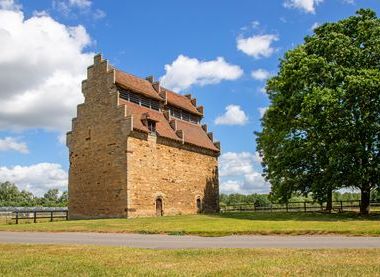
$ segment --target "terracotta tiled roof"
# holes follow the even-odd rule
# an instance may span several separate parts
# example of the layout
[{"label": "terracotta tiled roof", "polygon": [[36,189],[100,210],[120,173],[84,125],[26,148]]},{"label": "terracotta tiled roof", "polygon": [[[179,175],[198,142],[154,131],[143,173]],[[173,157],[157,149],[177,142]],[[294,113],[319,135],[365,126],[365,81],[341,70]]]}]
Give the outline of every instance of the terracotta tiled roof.
[{"label": "terracotta tiled roof", "polygon": [[[120,98],[118,103],[127,105],[127,115],[133,115],[133,128],[145,132],[149,132],[148,128],[142,122],[143,117],[148,114],[150,118],[156,122],[156,127],[157,135],[163,137],[179,141],[183,141],[177,135],[162,112],[147,108]],[[116,79],[115,81],[117,85],[143,95],[163,102],[164,100],[153,87],[152,83],[147,80],[139,78],[130,74],[115,69]],[[182,130],[184,134],[184,142],[214,151],[219,152],[219,150],[205,132],[200,125],[177,119],[175,119],[177,123],[177,130]],[[166,91],[167,99],[168,104],[184,110],[193,114],[201,116],[202,115],[191,102],[191,100],[186,97],[161,87],[161,90]]]},{"label": "terracotta tiled roof", "polygon": [[169,123],[161,112],[150,109],[122,99],[119,99],[120,104],[126,104],[127,108],[127,115],[133,115],[134,120],[133,121],[133,127],[138,130],[145,132],[149,132],[148,128],[142,123],[142,117],[144,113],[148,113],[150,118],[156,121],[156,129],[159,135],[165,137],[177,140],[179,139],[169,124]]},{"label": "terracotta tiled roof", "polygon": [[[130,89],[136,92],[151,98],[158,100],[163,100],[153,87],[152,83],[147,80],[143,79],[116,69],[115,68],[116,74],[116,84],[126,89]],[[165,88],[161,87],[161,89],[167,92],[167,99],[169,104],[175,106],[193,114],[197,115],[202,116],[202,113],[200,113],[187,97],[184,96],[171,91]]]},{"label": "terracotta tiled roof", "polygon": [[215,146],[206,133],[199,124],[196,124],[188,122],[181,120],[177,120],[177,129],[181,130],[185,133],[184,134],[185,141],[191,144],[199,146],[216,151],[219,151],[219,149],[215,147]]},{"label": "terracotta tiled roof", "polygon": [[116,69],[115,68],[116,74],[116,84],[117,84],[124,88],[129,89],[130,89],[136,92],[157,100],[163,100],[158,94],[155,90],[150,82],[146,80],[121,71]]},{"label": "terracotta tiled roof", "polygon": [[[163,137],[171,139],[178,141],[183,141],[176,134],[176,133],[170,125],[168,120],[167,120],[162,112],[156,111],[125,100],[120,98],[118,103],[127,105],[127,115],[133,115],[133,128],[145,132],[149,132],[148,128],[143,124],[142,119],[147,112],[152,120],[156,121],[156,127],[157,135]],[[184,133],[184,142],[207,149],[217,152],[219,152],[219,149],[215,147],[215,146],[206,133],[199,124],[192,123],[181,120],[175,119],[177,124],[177,130],[182,130]]]},{"label": "terracotta tiled roof", "polygon": [[184,96],[171,91],[167,89],[163,88],[167,93],[167,100],[168,104],[175,106],[194,114],[202,116],[200,115],[202,115],[191,102],[188,98]]}]

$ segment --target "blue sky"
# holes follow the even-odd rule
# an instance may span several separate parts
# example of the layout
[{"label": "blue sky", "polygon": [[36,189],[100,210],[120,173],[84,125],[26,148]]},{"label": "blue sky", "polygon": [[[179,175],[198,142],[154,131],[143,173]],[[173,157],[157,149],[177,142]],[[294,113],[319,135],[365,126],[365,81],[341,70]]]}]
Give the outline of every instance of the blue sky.
[{"label": "blue sky", "polygon": [[0,61],[0,181],[10,180],[39,195],[50,188],[66,189],[68,164],[67,150],[64,144],[64,133],[70,129],[70,118],[75,115],[76,105],[83,101],[80,90],[80,81],[85,78],[85,68],[89,65],[94,54],[100,52],[116,67],[141,77],[153,75],[168,87],[179,89],[181,93],[192,93],[205,108],[205,122],[214,133],[214,137],[221,141],[223,151],[220,160],[221,188],[223,192],[259,193],[268,192],[270,185],[263,180],[255,145],[254,131],[259,131],[261,114],[269,104],[263,88],[267,77],[276,73],[280,59],[286,51],[301,43],[306,35],[312,34],[312,28],[318,24],[334,21],[353,15],[358,8],[371,8],[380,14],[379,0],[283,0],[261,1],[120,1],[57,0],[23,1],[0,0],[0,50],[3,56]]}]

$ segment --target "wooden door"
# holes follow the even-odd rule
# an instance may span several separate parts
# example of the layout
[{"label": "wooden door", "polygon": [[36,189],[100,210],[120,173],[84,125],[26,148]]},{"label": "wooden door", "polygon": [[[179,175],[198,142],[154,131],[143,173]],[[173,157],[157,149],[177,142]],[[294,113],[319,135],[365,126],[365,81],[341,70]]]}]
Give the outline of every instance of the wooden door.
[{"label": "wooden door", "polygon": [[163,209],[162,200],[161,198],[157,198],[156,201],[156,216],[162,216],[163,214]]}]

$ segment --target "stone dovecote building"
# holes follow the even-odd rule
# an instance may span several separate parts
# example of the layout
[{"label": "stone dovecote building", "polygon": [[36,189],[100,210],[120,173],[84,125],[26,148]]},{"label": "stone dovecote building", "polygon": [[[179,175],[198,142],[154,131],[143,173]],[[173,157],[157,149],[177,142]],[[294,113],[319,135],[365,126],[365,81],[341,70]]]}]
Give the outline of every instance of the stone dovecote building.
[{"label": "stone dovecote building", "polygon": [[72,120],[72,131],[67,133],[67,145],[69,149],[70,166],[69,175],[69,215],[72,219],[81,218],[129,217],[186,214],[192,214],[202,211],[218,211],[219,194],[217,158],[220,152],[220,144],[213,141],[213,134],[207,131],[207,126],[200,123],[203,116],[203,106],[197,106],[196,100],[189,95],[180,95],[163,87],[151,77],[142,79],[121,71],[113,67],[98,54],[94,58],[94,64],[88,67],[87,78],[82,84],[82,91],[86,101],[77,107],[77,117]]}]

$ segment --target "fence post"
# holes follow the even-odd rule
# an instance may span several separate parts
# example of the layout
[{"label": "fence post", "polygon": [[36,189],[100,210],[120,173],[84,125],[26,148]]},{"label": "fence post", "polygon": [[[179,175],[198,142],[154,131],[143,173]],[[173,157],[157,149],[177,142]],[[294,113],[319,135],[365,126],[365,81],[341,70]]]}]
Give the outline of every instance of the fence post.
[{"label": "fence post", "polygon": [[288,202],[286,202],[286,212],[288,212]]},{"label": "fence post", "polygon": [[36,222],[36,211],[34,211],[33,216],[33,220],[35,224]]},{"label": "fence post", "polygon": [[341,212],[343,212],[343,201],[340,201],[340,207],[341,205],[340,209],[341,207]]},{"label": "fence post", "polygon": [[53,211],[51,211],[50,214],[51,214],[50,216],[50,220],[52,223],[53,219]]},{"label": "fence post", "polygon": [[68,220],[68,211],[66,209],[66,220]]},{"label": "fence post", "polygon": [[304,212],[306,213],[307,210],[306,201],[304,201]]},{"label": "fence post", "polygon": [[18,224],[18,211],[16,211],[16,224]]},{"label": "fence post", "polygon": [[273,203],[271,203],[270,206],[270,211],[273,212]]}]

